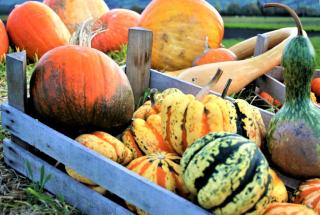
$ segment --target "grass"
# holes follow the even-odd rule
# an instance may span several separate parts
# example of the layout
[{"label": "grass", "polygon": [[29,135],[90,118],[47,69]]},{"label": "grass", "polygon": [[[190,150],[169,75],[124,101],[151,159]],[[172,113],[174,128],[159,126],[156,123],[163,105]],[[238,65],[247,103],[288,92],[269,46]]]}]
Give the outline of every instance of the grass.
[{"label": "grass", "polygon": [[[231,28],[252,29],[275,30],[275,29],[287,27],[291,26],[295,26],[293,19],[290,17],[251,17],[233,16],[231,17],[223,17],[225,28]],[[320,21],[320,17],[302,17],[301,19],[304,27],[304,30],[309,31],[320,31],[320,27],[319,23]]]}]

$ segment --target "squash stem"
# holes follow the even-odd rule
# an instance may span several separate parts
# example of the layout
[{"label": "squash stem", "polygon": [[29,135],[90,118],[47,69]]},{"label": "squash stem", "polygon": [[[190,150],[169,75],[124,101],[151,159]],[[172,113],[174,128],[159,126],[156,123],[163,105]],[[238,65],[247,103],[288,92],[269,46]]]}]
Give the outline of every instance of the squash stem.
[{"label": "squash stem", "polygon": [[300,19],[296,12],[291,8],[288,6],[284,4],[278,3],[267,3],[263,5],[264,8],[275,7],[281,8],[284,9],[289,12],[292,17],[294,20],[298,29],[298,36],[302,36],[303,34],[303,27]]}]

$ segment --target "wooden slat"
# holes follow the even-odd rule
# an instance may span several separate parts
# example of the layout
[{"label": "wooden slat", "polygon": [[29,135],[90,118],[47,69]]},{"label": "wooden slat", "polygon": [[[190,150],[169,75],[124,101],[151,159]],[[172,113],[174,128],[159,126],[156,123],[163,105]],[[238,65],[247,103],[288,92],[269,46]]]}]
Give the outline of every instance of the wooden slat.
[{"label": "wooden slat", "polygon": [[254,52],[254,56],[257,56],[263,53],[268,50],[268,37],[262,34],[258,34],[257,37],[256,44]]},{"label": "wooden slat", "polygon": [[203,214],[209,214],[208,212],[190,202],[163,188],[154,184],[142,177],[120,165],[85,147],[73,140],[52,129],[27,115],[8,105],[2,105],[2,123],[10,132],[55,159],[72,168],[82,175],[91,179],[98,184],[113,193],[144,210],[152,214],[158,215],[169,214],[182,214],[186,215]]},{"label": "wooden slat", "polygon": [[152,39],[152,31],[147,30],[142,28],[135,27],[129,29],[128,42],[128,46],[126,66],[126,73],[132,88],[136,106],[138,103],[140,98],[143,94],[145,90],[149,87],[150,75],[151,61]]},{"label": "wooden slat", "polygon": [[26,73],[26,52],[21,52],[17,53],[12,53],[7,55],[6,58],[6,73],[7,77],[8,93],[8,102],[10,105],[23,112],[25,112],[26,104],[27,100],[27,96]]},{"label": "wooden slat", "polygon": [[[150,81],[150,86],[151,88],[155,88],[161,91],[162,91],[168,88],[177,88],[181,90],[182,92],[195,95],[202,89],[197,85],[177,79],[177,78],[165,75],[164,74],[154,70],[151,70]],[[270,120],[274,114],[265,110],[258,108],[261,114],[264,121],[265,125],[268,125]],[[215,95],[220,96],[220,94],[216,92],[212,91],[210,91],[210,93]],[[234,101],[235,100],[230,97],[226,97],[226,99],[230,101]]]},{"label": "wooden slat", "polygon": [[[101,214],[130,215],[132,213],[126,209],[94,191],[70,177],[66,174],[22,148],[7,139],[4,142],[5,163],[25,176],[35,181],[39,181],[40,177],[40,169],[43,165],[46,175],[51,175],[50,180],[45,184],[45,188],[52,193],[56,195],[62,195],[65,201],[79,209],[86,214],[92,215]],[[27,162],[30,165],[32,170],[33,178],[30,178],[26,165]]]}]

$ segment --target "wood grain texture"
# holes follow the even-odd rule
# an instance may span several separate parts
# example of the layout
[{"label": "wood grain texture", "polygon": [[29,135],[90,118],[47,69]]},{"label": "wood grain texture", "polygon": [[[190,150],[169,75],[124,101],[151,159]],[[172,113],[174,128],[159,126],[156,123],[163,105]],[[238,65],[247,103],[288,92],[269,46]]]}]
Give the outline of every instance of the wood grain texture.
[{"label": "wood grain texture", "polygon": [[27,95],[26,72],[26,52],[19,52],[15,53],[7,54],[6,59],[6,73],[7,77],[8,95],[8,103],[12,106],[23,112],[25,112],[26,105],[27,99]]},{"label": "wood grain texture", "polygon": [[126,66],[126,73],[131,85],[134,95],[135,100],[135,104],[138,104],[140,98],[143,94],[145,90],[149,87],[150,75],[151,62],[152,42],[152,32],[148,30],[141,28],[135,27],[129,29],[128,42],[128,46]]},{"label": "wood grain texture", "polygon": [[[133,214],[126,209],[80,183],[61,171],[22,148],[7,139],[4,142],[5,163],[25,176],[35,181],[39,181],[40,177],[40,170],[43,165],[46,175],[51,175],[51,179],[45,184],[45,188],[52,193],[56,195],[62,195],[65,201],[79,209],[86,214],[92,215],[101,214],[128,215]],[[30,165],[32,169],[33,178],[31,178],[26,167],[26,162]]]},{"label": "wood grain texture", "polygon": [[186,215],[203,214],[209,214],[208,212],[190,202],[163,188],[130,171],[126,168],[110,160],[52,129],[38,121],[8,105],[2,105],[3,115],[2,121],[4,126],[8,131],[37,148],[51,157],[70,167],[82,175],[90,179],[106,189],[151,214],[159,215],[182,214]]}]

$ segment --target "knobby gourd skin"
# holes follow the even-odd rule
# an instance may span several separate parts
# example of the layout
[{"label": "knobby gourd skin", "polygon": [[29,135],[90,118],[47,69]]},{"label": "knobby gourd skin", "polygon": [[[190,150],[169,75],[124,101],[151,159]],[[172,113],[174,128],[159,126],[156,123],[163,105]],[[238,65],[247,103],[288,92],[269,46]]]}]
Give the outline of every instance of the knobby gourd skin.
[{"label": "knobby gourd skin", "polygon": [[217,214],[228,214],[232,215],[243,214],[260,214],[265,206],[268,204],[271,198],[270,196],[273,186],[268,164],[264,156],[255,143],[237,134],[227,133],[219,132],[221,133],[210,133],[204,137],[197,140],[185,151],[181,160],[182,176],[189,191],[196,196],[198,201],[201,206]]},{"label": "knobby gourd skin", "polygon": [[310,101],[310,84],[313,73],[315,70],[315,54],[313,46],[307,36],[302,34],[302,29],[299,34],[290,41],[285,48],[282,60],[282,65],[284,68],[284,80],[286,87],[286,97],[284,105],[276,115],[272,119],[269,125],[267,137],[267,146],[271,156],[272,161],[286,173],[298,177],[320,177],[320,126],[319,122],[320,116],[320,110]]}]

